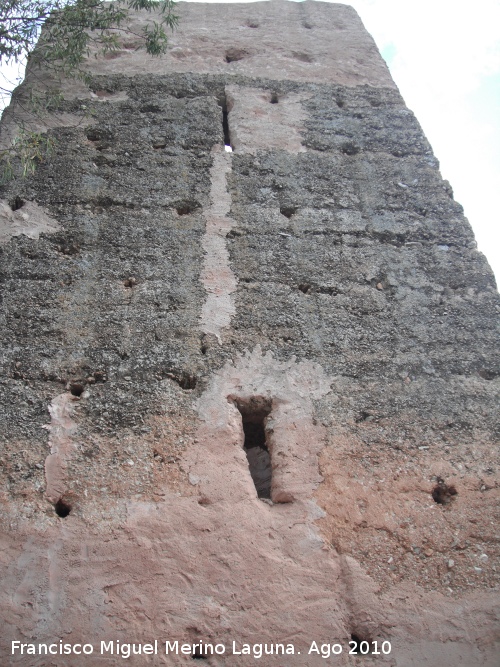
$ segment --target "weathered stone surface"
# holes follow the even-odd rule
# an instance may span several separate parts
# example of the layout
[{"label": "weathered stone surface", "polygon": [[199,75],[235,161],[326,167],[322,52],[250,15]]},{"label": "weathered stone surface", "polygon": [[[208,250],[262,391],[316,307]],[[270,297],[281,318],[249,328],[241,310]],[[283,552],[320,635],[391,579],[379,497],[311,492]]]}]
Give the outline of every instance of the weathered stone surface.
[{"label": "weathered stone surface", "polygon": [[58,231],[59,227],[58,222],[54,219],[50,218],[36,203],[23,201],[18,198],[11,204],[0,199],[0,244],[4,244],[9,241],[11,237],[22,235],[34,239],[39,239],[40,234],[45,232],[48,233]]},{"label": "weathered stone surface", "polygon": [[[232,643],[294,643],[296,655],[262,657],[264,666],[323,665],[326,659],[309,651],[311,643],[343,643],[335,664],[495,666],[498,654],[499,577],[498,520],[498,295],[492,274],[413,115],[407,110],[355,12],[343,5],[274,2],[245,5],[180,5],[181,26],[165,59],[150,61],[126,45],[116,59],[89,61],[94,77],[88,90],[71,87],[53,116],[71,119],[61,127],[47,119],[56,149],[28,180],[15,179],[2,188],[0,401],[2,665],[102,665],[122,658],[99,655],[100,640],[218,642],[227,646],[226,655],[208,658],[207,665],[249,665],[253,657],[232,654]],[[60,642],[95,644],[93,656],[10,656],[10,642]],[[265,478],[264,447],[245,448],[243,419],[262,429],[272,466],[270,497],[258,497],[249,466]],[[390,656],[348,657],[350,636],[393,644]],[[191,656],[167,656],[131,656],[129,664],[184,664]],[[15,132],[15,109],[6,114],[4,137]],[[235,152],[223,150],[228,137]]]},{"label": "weathered stone surface", "polygon": [[[395,88],[384,61],[380,57],[373,41],[364,29],[356,13],[351,7],[308,2],[297,5],[281,0],[271,3],[263,2],[225,7],[201,3],[189,3],[182,7],[179,27],[172,36],[170,52],[161,60],[148,58],[143,52],[136,50],[136,44],[127,38],[121,50],[90,65],[91,71],[100,74],[141,73],[169,74],[173,72],[213,74],[237,74],[246,76],[321,83],[339,83],[343,85],[379,85]],[[148,14],[139,14],[130,27],[139,34]]]}]

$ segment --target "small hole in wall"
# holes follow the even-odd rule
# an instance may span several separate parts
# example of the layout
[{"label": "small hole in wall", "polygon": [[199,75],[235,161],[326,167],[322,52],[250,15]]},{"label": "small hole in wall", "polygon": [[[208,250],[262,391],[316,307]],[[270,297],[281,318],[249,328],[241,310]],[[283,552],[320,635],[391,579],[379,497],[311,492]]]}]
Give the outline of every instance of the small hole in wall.
[{"label": "small hole in wall", "polygon": [[278,95],[276,92],[272,92],[271,94],[270,101],[271,104],[277,104],[279,101]]},{"label": "small hole in wall", "polygon": [[164,110],[163,109],[162,107],[156,104],[152,103],[148,103],[140,107],[140,112],[143,113],[158,113]]},{"label": "small hole in wall", "polygon": [[14,198],[10,204],[11,210],[14,211],[18,210],[24,206],[25,205],[25,201],[19,197],[18,196]]},{"label": "small hole in wall", "polygon": [[369,412],[365,411],[361,411],[357,417],[355,419],[355,423],[360,423],[368,421],[373,421],[374,419],[373,415]]},{"label": "small hole in wall", "polygon": [[449,485],[445,483],[444,479],[437,477],[437,484],[434,488],[432,492],[432,497],[434,501],[438,504],[444,505],[449,504],[458,493],[454,485]]},{"label": "small hole in wall", "polygon": [[61,499],[60,499],[55,503],[54,507],[55,511],[58,516],[62,518],[66,518],[70,513],[72,509],[70,505]]},{"label": "small hole in wall", "polygon": [[137,279],[135,277],[131,276],[125,280],[123,284],[125,288],[130,288],[134,287],[137,283]]},{"label": "small hole in wall", "polygon": [[270,453],[267,445],[266,420],[272,409],[271,401],[262,397],[252,397],[246,400],[240,399],[233,400],[241,415],[244,434],[244,450],[246,454],[250,472],[253,481],[259,498],[270,499],[271,495],[272,469]]},{"label": "small hole in wall", "polygon": [[184,203],[176,207],[176,211],[179,216],[187,215],[192,213],[196,210],[197,206],[193,204],[189,203]]},{"label": "small hole in wall", "polygon": [[360,152],[360,148],[354,144],[350,142],[349,142],[342,144],[341,149],[342,153],[343,153],[350,156],[355,155]]},{"label": "small hole in wall", "polygon": [[314,60],[313,56],[311,54],[302,52],[298,52],[292,51],[292,56],[296,59],[302,62],[312,63]]},{"label": "small hole in wall", "polygon": [[241,60],[249,54],[246,50],[235,47],[230,47],[232,48],[227,49],[225,53],[225,59],[227,63],[235,62]]},{"label": "small hole in wall", "polygon": [[302,293],[307,294],[309,293],[311,289],[311,285],[306,283],[304,284],[300,284],[299,283],[298,288]]},{"label": "small hole in wall", "polygon": [[478,375],[482,378],[489,381],[494,380],[498,375],[498,373],[493,370],[483,369],[482,369],[478,371]]},{"label": "small hole in wall", "polygon": [[246,27],[252,28],[254,29],[259,27],[259,23],[255,20],[248,20],[246,24],[248,26]]},{"label": "small hole in wall", "polygon": [[88,140],[95,142],[106,140],[109,141],[112,139],[112,135],[110,131],[105,129],[95,127],[91,127],[86,130],[85,134]]},{"label": "small hole in wall", "polygon": [[296,213],[297,209],[296,207],[284,206],[285,207],[280,207],[280,213],[284,216],[288,218],[290,218]]},{"label": "small hole in wall", "polygon": [[73,382],[71,383],[70,384],[70,392],[73,396],[77,397],[81,396],[84,390],[84,384],[79,382]]},{"label": "small hole in wall", "polygon": [[339,108],[343,108],[345,105],[345,103],[343,99],[341,98],[337,98],[336,101],[336,103]]},{"label": "small hole in wall", "polygon": [[199,647],[198,645],[194,647],[191,655],[192,659],[205,660],[207,659],[207,654],[201,650],[201,644]]},{"label": "small hole in wall", "polygon": [[197,377],[189,372],[183,371],[176,372],[168,372],[164,375],[177,383],[182,389],[187,390],[191,390],[196,388],[197,382]]},{"label": "small hole in wall", "polygon": [[180,385],[182,389],[189,390],[194,389],[196,388],[197,380],[196,376],[195,376],[191,374],[183,374],[179,382],[179,387]]}]

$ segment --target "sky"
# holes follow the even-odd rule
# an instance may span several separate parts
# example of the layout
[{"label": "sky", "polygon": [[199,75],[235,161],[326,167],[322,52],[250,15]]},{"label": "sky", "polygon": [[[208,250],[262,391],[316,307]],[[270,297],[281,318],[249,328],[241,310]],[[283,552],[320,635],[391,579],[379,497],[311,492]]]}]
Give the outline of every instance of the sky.
[{"label": "sky", "polygon": [[[442,176],[451,182],[456,201],[462,204],[475,233],[479,249],[487,256],[500,284],[500,207],[497,202],[500,197],[500,0],[479,0],[473,5],[450,0],[352,0],[347,3],[354,7],[377,44],[408,107],[415,113],[440,163]],[[9,81],[14,81],[17,74],[2,68]],[[0,86],[6,85],[0,75]]]}]

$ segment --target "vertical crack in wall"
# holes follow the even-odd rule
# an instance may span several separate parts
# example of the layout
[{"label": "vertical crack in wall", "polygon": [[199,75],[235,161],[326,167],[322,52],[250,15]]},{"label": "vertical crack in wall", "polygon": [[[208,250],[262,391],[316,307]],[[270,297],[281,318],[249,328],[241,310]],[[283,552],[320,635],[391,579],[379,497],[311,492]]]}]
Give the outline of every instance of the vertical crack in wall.
[{"label": "vertical crack in wall", "polygon": [[235,308],[231,294],[236,290],[237,284],[236,279],[230,267],[229,258],[225,237],[232,228],[233,222],[227,215],[230,209],[231,199],[227,187],[226,177],[231,170],[231,155],[224,152],[219,145],[213,148],[213,162],[210,173],[211,181],[211,189],[210,194],[211,204],[205,213],[206,229],[202,244],[205,253],[204,264],[201,275],[202,282],[208,295],[202,309],[201,322],[201,328],[204,333],[215,335],[220,342],[223,329],[228,327],[235,312]]}]

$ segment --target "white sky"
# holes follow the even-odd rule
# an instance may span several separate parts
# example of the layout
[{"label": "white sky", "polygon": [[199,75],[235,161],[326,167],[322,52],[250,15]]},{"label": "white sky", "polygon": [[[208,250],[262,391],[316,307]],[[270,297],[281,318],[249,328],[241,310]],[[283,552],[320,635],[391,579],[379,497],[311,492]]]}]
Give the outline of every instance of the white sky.
[{"label": "white sky", "polygon": [[[500,196],[500,0],[480,0],[473,5],[454,0],[351,0],[351,4],[361,17],[365,26],[374,38],[408,106],[416,115],[440,162],[443,177],[450,181],[457,201],[462,204],[475,232],[480,250],[485,253],[500,283],[500,215],[497,200]],[[16,75],[1,68],[11,81]],[[0,76],[0,86],[5,85]]]}]

